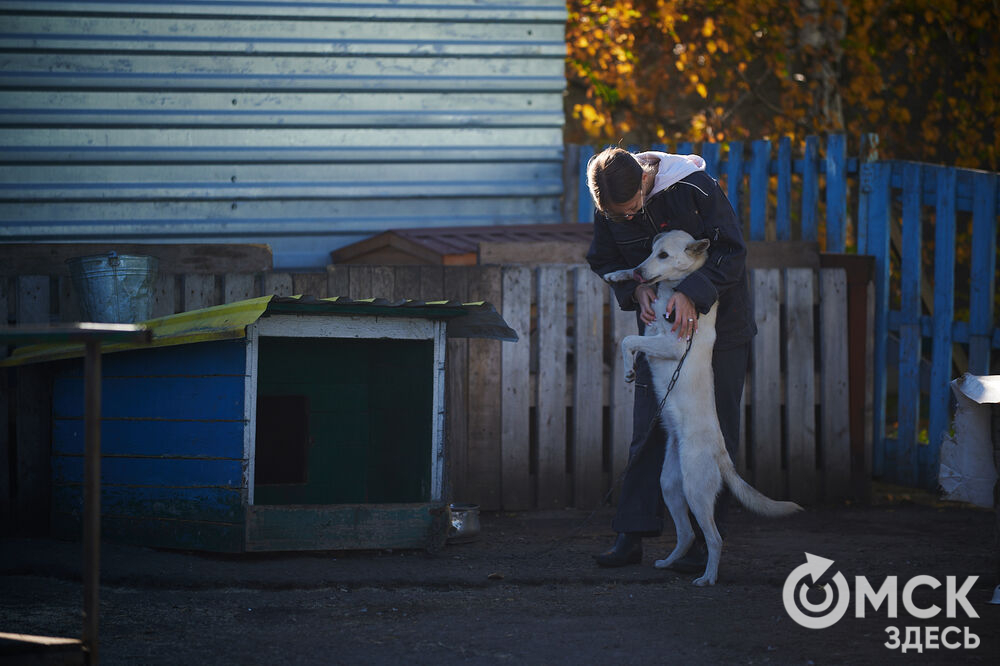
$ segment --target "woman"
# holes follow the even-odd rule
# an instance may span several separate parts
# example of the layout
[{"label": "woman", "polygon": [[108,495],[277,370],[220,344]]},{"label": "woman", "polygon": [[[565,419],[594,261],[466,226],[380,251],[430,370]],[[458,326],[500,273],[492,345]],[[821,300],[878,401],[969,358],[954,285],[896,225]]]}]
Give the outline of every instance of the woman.
[{"label": "woman", "polygon": [[[654,151],[632,154],[620,148],[609,148],[594,156],[587,165],[588,186],[595,205],[594,236],[586,259],[597,275],[638,266],[649,255],[655,235],[678,228],[698,239],[710,239],[709,259],[704,266],[679,284],[666,309],[675,316],[671,330],[683,338],[696,333],[698,313],[706,313],[718,299],[717,337],[713,357],[717,410],[727,449],[735,461],[740,425],[740,402],[749,360],[750,342],[756,332],[745,265],[746,249],[739,220],[719,184],[705,172],[705,161],[697,155],[675,155]],[[658,422],[653,426],[658,404],[644,357],[638,361],[629,468],[623,480],[618,507],[611,526],[618,535],[611,549],[594,557],[599,565],[616,567],[642,562],[642,536],[657,536],[662,530],[663,507],[659,483],[666,438]],[[636,310],[640,334],[653,319],[655,288],[632,281],[611,285],[622,310]],[[693,549],[672,567],[685,573],[704,569],[706,555],[703,547]]]}]

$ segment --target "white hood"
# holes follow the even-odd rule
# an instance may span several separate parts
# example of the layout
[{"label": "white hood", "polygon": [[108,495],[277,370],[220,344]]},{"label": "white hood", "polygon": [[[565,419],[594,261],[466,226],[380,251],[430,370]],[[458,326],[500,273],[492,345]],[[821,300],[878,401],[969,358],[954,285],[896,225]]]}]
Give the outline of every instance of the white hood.
[{"label": "white hood", "polygon": [[703,158],[697,155],[681,155],[671,154],[655,151],[648,151],[634,155],[640,163],[659,159],[659,165],[652,189],[646,197],[666,189],[694,172],[704,170],[706,164]]}]

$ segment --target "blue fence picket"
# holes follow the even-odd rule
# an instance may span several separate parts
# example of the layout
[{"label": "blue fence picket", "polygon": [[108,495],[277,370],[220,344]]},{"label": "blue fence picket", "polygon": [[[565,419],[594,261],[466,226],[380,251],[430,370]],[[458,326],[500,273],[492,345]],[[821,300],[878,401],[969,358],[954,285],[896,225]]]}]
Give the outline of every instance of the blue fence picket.
[{"label": "blue fence picket", "polygon": [[970,309],[969,372],[976,374],[989,374],[992,331],[993,325],[993,300],[997,230],[997,192],[998,178],[997,174],[977,172],[971,175],[974,187],[973,200],[973,220],[970,277]]},{"label": "blue fence picket", "polygon": [[741,210],[740,192],[742,183],[743,167],[743,144],[739,141],[734,141],[729,143],[729,153],[726,165],[727,185],[727,195],[733,207],[739,216]]},{"label": "blue fence picket", "polygon": [[847,162],[846,139],[845,135],[836,134],[828,136],[825,162],[826,174],[826,252],[843,253],[846,247],[846,213],[847,191]]},{"label": "blue fence picket", "polygon": [[779,140],[777,163],[777,191],[775,220],[776,240],[781,241],[791,240],[791,174],[792,170],[791,149],[791,137],[785,136]]},{"label": "blue fence picket", "polygon": [[874,357],[872,418],[873,422],[873,454],[872,469],[875,476],[882,476],[885,471],[885,447],[886,380],[885,371],[887,358],[888,302],[890,275],[889,253],[890,249],[890,194],[891,164],[887,162],[873,164],[871,189],[867,206],[868,252],[876,259],[873,278],[875,295],[874,320]]},{"label": "blue fence picket", "polygon": [[818,139],[814,136],[806,137],[802,167],[801,231],[801,238],[805,241],[814,241],[818,240],[817,224],[818,190]]},{"label": "blue fence picket", "polygon": [[688,155],[693,153],[693,143],[689,142],[682,142],[677,145],[676,154],[684,155]]},{"label": "blue fence picket", "polygon": [[918,478],[918,458],[912,444],[918,439],[920,408],[920,374],[922,338],[920,328],[921,306],[921,294],[920,290],[922,267],[921,254],[922,236],[921,173],[920,164],[909,163],[904,165],[903,184],[903,206],[901,264],[901,310],[898,389],[898,431],[895,467],[899,482],[909,485],[915,485]]},{"label": "blue fence picket", "polygon": [[767,140],[760,140],[752,142],[752,151],[749,184],[749,204],[750,240],[759,241],[766,241],[767,204],[768,196],[770,151],[771,143]]},{"label": "blue fence picket", "polygon": [[930,380],[930,412],[928,432],[929,444],[927,451],[930,460],[937,461],[942,436],[948,427],[949,419],[949,405],[952,358],[952,337],[954,310],[955,227],[957,171],[954,167],[940,167],[937,174],[937,201],[935,215],[935,237],[933,341]]},{"label": "blue fence picket", "polygon": [[704,143],[702,146],[702,156],[706,163],[706,170],[713,178],[718,179],[720,174],[719,170],[720,154],[720,150],[721,144],[717,143]]}]

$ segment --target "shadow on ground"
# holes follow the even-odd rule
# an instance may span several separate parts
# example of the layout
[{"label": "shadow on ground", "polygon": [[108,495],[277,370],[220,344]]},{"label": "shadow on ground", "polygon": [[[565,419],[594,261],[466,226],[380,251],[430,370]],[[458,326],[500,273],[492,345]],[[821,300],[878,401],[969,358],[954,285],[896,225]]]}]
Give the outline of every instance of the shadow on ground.
[{"label": "shadow on ground", "polygon": [[[610,510],[483,514],[481,539],[435,552],[407,551],[292,553],[222,556],[105,544],[102,554],[101,653],[105,664],[383,664],[502,663],[506,664],[691,663],[859,664],[901,661],[997,663],[1000,658],[1000,606],[987,604],[996,581],[997,554],[994,514],[965,507],[897,500],[872,506],[821,506],[787,519],[771,520],[732,510],[718,585],[709,589],[691,586],[693,577],[655,569],[651,563],[671,550],[673,534],[646,540],[643,565],[609,570],[596,567],[590,556],[610,545]],[[979,618],[946,618],[944,612],[928,620],[887,616],[886,606],[857,619],[852,605],[845,618],[826,630],[805,629],[791,620],[782,603],[782,586],[792,570],[805,562],[805,552],[829,558],[849,582],[862,575],[877,586],[888,576],[898,576],[900,588],[915,576],[979,577],[966,597]],[[1,539],[0,550],[0,631],[78,637],[81,626],[80,544],[50,540]],[[889,627],[949,627],[967,628],[982,640],[976,649],[927,649],[922,655],[886,648]],[[945,590],[921,586],[913,598],[919,607],[945,606]],[[822,604],[822,589],[808,595],[811,603]]]}]

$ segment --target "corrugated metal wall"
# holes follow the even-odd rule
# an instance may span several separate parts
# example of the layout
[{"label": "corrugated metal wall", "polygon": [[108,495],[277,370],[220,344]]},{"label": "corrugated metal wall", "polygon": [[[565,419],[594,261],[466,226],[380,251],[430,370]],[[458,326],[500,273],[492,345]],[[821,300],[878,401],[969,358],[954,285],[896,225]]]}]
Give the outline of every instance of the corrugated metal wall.
[{"label": "corrugated metal wall", "polygon": [[565,3],[561,0],[357,0],[350,2],[293,1],[71,2],[35,0],[0,3],[0,241],[58,241],[269,242],[278,267],[318,267],[329,263],[329,251],[389,228],[561,221]]}]

